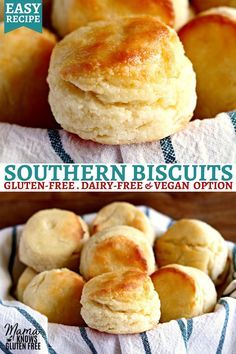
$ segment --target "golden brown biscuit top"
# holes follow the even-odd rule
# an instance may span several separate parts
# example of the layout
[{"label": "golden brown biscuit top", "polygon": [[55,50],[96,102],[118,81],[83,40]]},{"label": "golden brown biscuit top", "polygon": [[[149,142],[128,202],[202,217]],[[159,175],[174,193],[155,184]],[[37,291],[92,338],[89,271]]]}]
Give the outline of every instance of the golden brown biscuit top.
[{"label": "golden brown biscuit top", "polygon": [[[30,45],[34,45],[34,43],[38,43],[39,47],[41,45],[47,46],[49,44],[50,48],[55,45],[56,41],[56,37],[53,33],[46,29],[45,30],[44,28],[42,33],[38,33],[24,27],[17,29],[8,33],[4,33],[4,23],[0,23],[0,46],[5,45],[4,50],[11,49],[11,48],[10,44],[14,44],[20,46],[18,47],[22,49],[23,52],[25,50],[24,45],[29,47],[30,49]],[[1,52],[0,50],[0,54],[5,54]],[[19,53],[14,53],[17,54]]]},{"label": "golden brown biscuit top", "polygon": [[173,5],[171,0],[88,0],[70,0],[70,9],[68,19],[68,26],[72,29],[85,24],[90,21],[94,21],[111,18],[115,18],[119,16],[141,15],[145,14],[147,15],[156,16],[163,19],[168,25],[173,25],[175,16],[174,13]]},{"label": "golden brown biscuit top", "polygon": [[158,239],[156,245],[169,242],[173,244],[179,245],[198,247],[214,246],[215,243],[224,243],[224,239],[218,231],[206,223],[199,220],[191,219],[181,219],[171,226],[163,236]]},{"label": "golden brown biscuit top", "polygon": [[[135,102],[135,104],[144,102],[151,104],[165,99],[168,92],[176,85],[182,69],[186,63],[183,47],[175,31],[155,18],[147,16],[123,18],[114,21],[94,22],[85,27],[80,28],[63,39],[54,49],[50,67],[50,77],[54,76],[69,84],[71,88],[80,90],[89,94],[95,94],[98,99],[105,103],[124,103]],[[173,103],[177,102],[175,96]],[[163,92],[163,85],[166,89]]]},{"label": "golden brown biscuit top", "polygon": [[[161,276],[171,275],[175,278],[178,277],[178,283],[179,285],[182,281],[185,285],[187,282],[189,287],[190,286],[194,294],[196,291],[196,284],[194,279],[188,272],[190,268],[191,267],[184,267],[180,265],[174,264],[173,265],[169,265],[161,268],[159,269],[151,275],[151,278],[153,282],[155,287],[156,283],[158,285],[160,275]],[[173,280],[173,289],[177,284],[177,280]]]},{"label": "golden brown biscuit top", "polygon": [[82,249],[80,268],[81,273],[87,280],[100,274],[118,270],[136,269],[143,272],[150,274],[155,270],[155,261],[153,251],[151,246],[144,236],[142,232],[131,227],[125,226],[114,226],[92,236]]},{"label": "golden brown biscuit top", "polygon": [[152,238],[154,233],[151,226],[150,222],[146,215],[140,210],[133,205],[125,202],[114,202],[102,208],[97,214],[92,224],[92,234],[99,232],[107,228],[117,225],[125,225],[130,226],[136,228]]},{"label": "golden brown biscuit top", "polygon": [[110,271],[111,265],[114,269],[117,267],[128,268],[137,268],[147,273],[148,269],[148,264],[142,249],[136,243],[124,236],[115,235],[115,237],[104,240],[99,244],[98,243],[94,252],[91,256],[92,261],[90,267],[88,267],[88,272],[94,274],[94,272],[101,274],[101,272]]},{"label": "golden brown biscuit top", "polygon": [[121,302],[129,302],[142,301],[146,298],[147,300],[150,296],[154,296],[151,292],[153,289],[152,283],[150,277],[144,273],[139,271],[134,271],[130,270],[125,272],[121,271],[107,273],[96,277],[89,281],[86,286],[86,292],[90,299],[91,300],[100,301],[104,301],[118,298]]},{"label": "golden brown biscuit top", "polygon": [[64,291],[69,291],[74,292],[75,299],[80,297],[83,287],[85,283],[82,277],[76,273],[69,270],[65,268],[58,270],[45,271],[35,276],[31,282],[30,281],[29,287],[34,287],[39,288],[47,293],[49,297],[55,298],[59,296],[59,294],[63,295]]},{"label": "golden brown biscuit top", "polygon": [[156,19],[148,17],[142,17],[138,18],[132,18],[120,20],[113,22],[102,22],[91,24],[85,29],[77,32],[78,36],[75,33],[62,42],[61,46],[67,44],[68,56],[64,62],[61,74],[65,80],[69,80],[73,76],[73,80],[82,75],[88,73],[95,71],[99,71],[120,66],[120,72],[122,75],[122,65],[134,66],[139,65],[157,52],[161,42],[169,36],[168,28]]},{"label": "golden brown biscuit top", "polygon": [[213,23],[217,24],[221,26],[227,25],[231,27],[234,31],[236,28],[236,9],[228,7],[219,7],[217,8],[213,8],[199,14],[191,21],[184,26],[179,32],[180,38],[186,34],[184,33],[188,33],[189,29],[192,29],[196,27],[196,26]]},{"label": "golden brown biscuit top", "polygon": [[68,242],[73,240],[78,241],[83,239],[86,232],[83,221],[77,215],[72,212],[58,209],[49,209],[38,212],[31,217],[26,224],[23,230],[23,237],[28,237],[33,241],[31,242],[36,242],[41,245],[45,243],[50,244],[51,248],[58,247],[59,242],[63,247],[63,243]]}]

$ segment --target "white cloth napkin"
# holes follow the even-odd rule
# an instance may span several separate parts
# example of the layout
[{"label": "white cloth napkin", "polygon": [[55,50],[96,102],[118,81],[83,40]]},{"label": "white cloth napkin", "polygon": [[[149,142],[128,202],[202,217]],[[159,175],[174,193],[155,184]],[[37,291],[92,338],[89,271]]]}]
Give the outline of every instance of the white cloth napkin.
[{"label": "white cloth napkin", "polygon": [[[229,354],[235,353],[236,341],[235,325],[236,321],[236,301],[233,297],[236,289],[235,281],[231,282],[227,290],[227,297],[222,297],[217,304],[215,312],[191,319],[181,319],[158,325],[154,330],[135,335],[113,335],[105,334],[86,328],[80,328],[48,323],[47,318],[12,298],[10,294],[10,289],[22,271],[23,265],[19,263],[17,252],[22,226],[5,229],[0,232],[0,351],[9,354],[13,353],[26,354],[38,353],[61,354],[133,354]],[[22,330],[31,328],[32,330],[37,329],[38,333],[38,342],[41,346],[41,351],[19,350],[11,350],[6,348],[7,339],[13,340],[6,335],[6,324],[17,325]],[[158,238],[174,221],[168,217],[146,207],[140,207],[151,220]],[[229,242],[229,253],[232,261],[231,278],[236,270],[236,245]],[[95,215],[91,214],[83,217],[89,224]]]},{"label": "white cloth napkin", "polygon": [[42,163],[155,163],[208,163],[212,164],[217,163],[236,163],[236,112],[219,114],[215,119],[196,120],[189,123],[186,129],[172,136],[153,143],[129,145],[117,146],[108,146],[94,143],[90,141],[85,141],[74,135],[61,130],[31,129],[3,123],[0,124],[0,162],[5,163]]}]

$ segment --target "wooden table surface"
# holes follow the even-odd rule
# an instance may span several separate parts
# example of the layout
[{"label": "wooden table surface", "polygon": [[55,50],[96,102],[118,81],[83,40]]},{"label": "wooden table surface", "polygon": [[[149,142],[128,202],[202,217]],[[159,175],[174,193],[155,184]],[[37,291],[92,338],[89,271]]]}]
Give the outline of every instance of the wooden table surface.
[{"label": "wooden table surface", "polygon": [[71,210],[81,214],[98,211],[103,206],[114,201],[127,201],[139,205],[147,205],[176,219],[185,217],[201,219],[209,223],[220,231],[225,238],[236,242],[236,193],[0,193],[0,228],[25,223],[30,216],[35,212],[42,209],[56,207]]}]

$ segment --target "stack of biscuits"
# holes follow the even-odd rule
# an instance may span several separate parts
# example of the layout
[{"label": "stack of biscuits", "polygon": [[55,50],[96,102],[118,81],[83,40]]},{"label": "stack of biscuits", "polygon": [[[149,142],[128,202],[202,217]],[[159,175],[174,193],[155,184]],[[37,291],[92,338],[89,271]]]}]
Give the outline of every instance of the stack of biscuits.
[{"label": "stack of biscuits", "polygon": [[[78,0],[45,0],[44,5],[44,28],[43,35],[22,27],[5,35],[2,23],[0,27],[0,121],[33,127],[49,128],[58,126],[85,139],[104,144],[123,144],[144,143],[159,140],[184,129],[193,117],[199,119],[214,117],[218,113],[236,109],[236,40],[236,0],[194,0],[190,2],[186,0],[97,0],[90,1]],[[3,21],[3,0],[0,0],[0,21]]]},{"label": "stack of biscuits", "polygon": [[228,249],[226,243],[218,231],[202,221],[187,219],[180,220],[170,227],[165,234],[157,239],[149,219],[141,210],[128,203],[116,202],[106,206],[98,212],[91,225],[87,225],[81,217],[69,211],[54,209],[41,211],[33,215],[24,226],[19,244],[19,258],[26,268],[20,277],[16,289],[16,297],[20,301],[48,317],[49,322],[78,326],[86,325],[101,332],[120,334],[138,333],[155,328],[158,324],[183,317],[189,318],[213,311],[217,301],[216,287],[223,283],[228,271]]}]

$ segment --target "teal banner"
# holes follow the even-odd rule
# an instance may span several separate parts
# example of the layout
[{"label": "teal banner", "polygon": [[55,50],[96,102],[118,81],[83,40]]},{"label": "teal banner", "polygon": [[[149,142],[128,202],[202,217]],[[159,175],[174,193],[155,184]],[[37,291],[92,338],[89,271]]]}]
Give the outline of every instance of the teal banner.
[{"label": "teal banner", "polygon": [[7,33],[21,27],[26,27],[40,33],[42,32],[42,0],[4,0],[4,32]]}]

